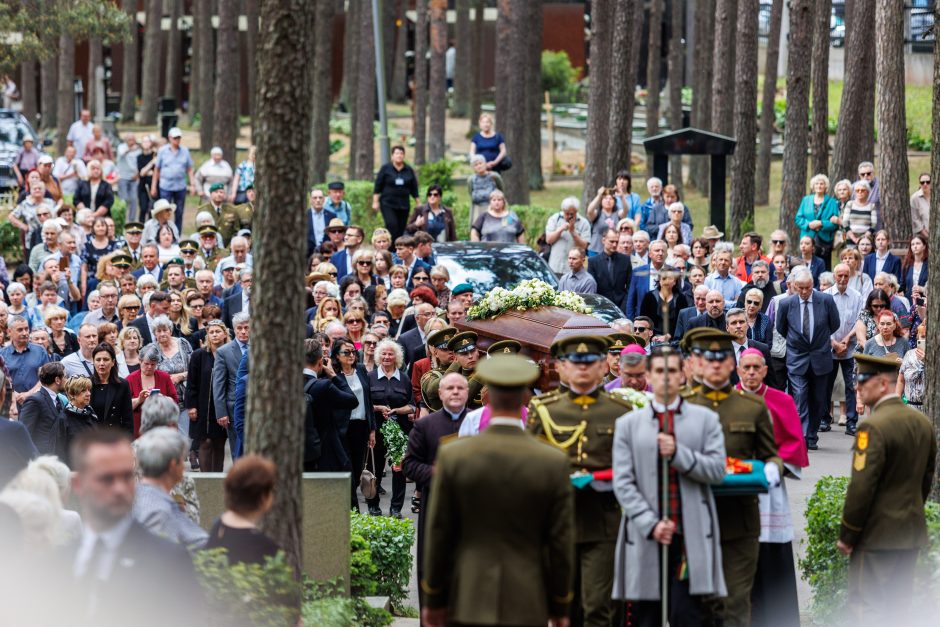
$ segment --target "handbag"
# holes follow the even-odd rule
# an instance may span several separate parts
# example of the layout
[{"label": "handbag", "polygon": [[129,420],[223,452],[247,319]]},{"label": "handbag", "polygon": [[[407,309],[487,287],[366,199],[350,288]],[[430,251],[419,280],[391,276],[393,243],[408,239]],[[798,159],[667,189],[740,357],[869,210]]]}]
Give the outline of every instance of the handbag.
[{"label": "handbag", "polygon": [[377,480],[374,472],[368,470],[366,462],[371,459],[373,471],[375,468],[374,453],[372,448],[368,448],[367,452],[364,459],[364,466],[359,478],[359,488],[361,492],[366,499],[374,499],[377,494]]}]

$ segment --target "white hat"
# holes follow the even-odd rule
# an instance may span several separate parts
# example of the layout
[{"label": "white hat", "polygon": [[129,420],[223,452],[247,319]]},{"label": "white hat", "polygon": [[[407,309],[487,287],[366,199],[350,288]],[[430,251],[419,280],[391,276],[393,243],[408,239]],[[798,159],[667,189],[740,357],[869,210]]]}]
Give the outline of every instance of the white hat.
[{"label": "white hat", "polygon": [[155,201],[152,207],[151,213],[154,215],[167,210],[175,211],[176,205],[172,203],[165,199],[162,198]]},{"label": "white hat", "polygon": [[217,154],[221,155],[223,152],[222,148],[218,146],[211,147],[210,154]]},{"label": "white hat", "polygon": [[172,127],[169,131],[168,133],[168,137],[171,138],[178,137],[182,137],[182,132],[180,128],[176,127]]},{"label": "white hat", "polygon": [[31,135],[27,134],[25,134],[22,140],[24,143],[28,141],[29,142],[34,142],[34,138]]},{"label": "white hat", "polygon": [[40,165],[47,164],[51,164],[53,163],[53,159],[50,155],[46,154],[42,154],[39,158],[38,160],[38,164]]}]

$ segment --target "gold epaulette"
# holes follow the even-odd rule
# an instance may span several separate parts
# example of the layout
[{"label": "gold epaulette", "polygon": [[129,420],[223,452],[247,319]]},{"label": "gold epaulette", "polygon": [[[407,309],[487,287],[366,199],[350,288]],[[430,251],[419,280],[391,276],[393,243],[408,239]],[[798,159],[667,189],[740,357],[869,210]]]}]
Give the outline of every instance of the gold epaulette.
[{"label": "gold epaulette", "polygon": [[627,399],[625,398],[607,391],[603,391],[602,394],[607,398],[616,403],[629,409],[635,409],[634,405]]}]

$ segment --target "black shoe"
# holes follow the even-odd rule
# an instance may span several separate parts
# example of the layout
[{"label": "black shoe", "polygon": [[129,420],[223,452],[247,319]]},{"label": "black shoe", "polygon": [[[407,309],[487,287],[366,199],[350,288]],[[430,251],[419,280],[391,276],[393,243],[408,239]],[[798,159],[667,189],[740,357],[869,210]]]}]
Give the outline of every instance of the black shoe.
[{"label": "black shoe", "polygon": [[856,429],[852,427],[846,427],[845,431],[845,435],[851,436],[855,436],[856,434]]},{"label": "black shoe", "polygon": [[829,432],[833,429],[832,428],[830,424],[826,423],[827,424],[821,424],[819,428],[818,427],[818,432]]},{"label": "black shoe", "polygon": [[402,519],[403,517],[400,511],[395,510],[391,510],[393,511],[390,511],[390,517],[398,519]]},{"label": "black shoe", "polygon": [[387,493],[385,489],[380,485],[379,485],[377,489],[377,493],[380,495],[384,495]]},{"label": "black shoe", "polygon": [[200,469],[198,453],[195,449],[190,451],[189,459],[191,467],[191,470],[196,471]]},{"label": "black shoe", "polygon": [[375,505],[370,505],[368,509],[370,515],[375,516],[381,516],[382,512],[379,506]]},{"label": "black shoe", "polygon": [[807,444],[807,449],[810,450],[818,450],[818,445],[813,443],[814,444]]}]

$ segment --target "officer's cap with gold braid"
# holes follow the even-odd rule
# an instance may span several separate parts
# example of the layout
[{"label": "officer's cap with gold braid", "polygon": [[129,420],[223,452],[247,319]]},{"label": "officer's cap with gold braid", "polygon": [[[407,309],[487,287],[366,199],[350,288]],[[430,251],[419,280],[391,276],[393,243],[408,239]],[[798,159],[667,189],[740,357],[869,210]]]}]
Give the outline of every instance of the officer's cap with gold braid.
[{"label": "officer's cap with gold braid", "polygon": [[447,349],[449,341],[457,334],[457,329],[450,327],[445,327],[445,328],[434,331],[429,334],[427,338],[428,345],[438,349]]},{"label": "officer's cap with gold braid", "polygon": [[456,353],[465,353],[476,349],[477,333],[470,331],[466,331],[454,335],[448,343],[447,348]]},{"label": "officer's cap with gold braid", "polygon": [[135,234],[142,233],[144,229],[144,224],[140,222],[126,222],[124,228],[125,234]]},{"label": "officer's cap with gold braid", "polygon": [[708,327],[696,327],[691,329],[685,333],[679,343],[679,347],[684,353],[689,354],[692,352],[692,340],[698,335],[702,333],[707,333],[714,330]]},{"label": "officer's cap with gold braid", "polygon": [[123,268],[129,268],[132,264],[132,258],[125,253],[118,253],[113,256],[111,260],[112,265]]},{"label": "officer's cap with gold braid", "polygon": [[855,358],[857,366],[856,382],[863,383],[867,380],[879,374],[887,374],[896,377],[899,369],[899,363],[892,357],[878,357],[862,354],[856,354]]},{"label": "officer's cap with gold braid", "polygon": [[618,333],[613,333],[607,336],[610,340],[610,345],[608,349],[608,352],[619,354],[625,347],[633,343],[636,343],[633,336],[629,334],[617,332]]},{"label": "officer's cap with gold braid", "polygon": [[590,363],[604,358],[612,342],[607,336],[591,335],[574,335],[557,340],[552,346],[555,356],[560,359],[580,363]]},{"label": "officer's cap with gold braid", "polygon": [[517,341],[509,339],[511,340],[503,340],[493,343],[487,350],[487,356],[490,357],[501,354],[516,354],[520,353],[522,349],[522,345]]},{"label": "officer's cap with gold braid", "polygon": [[726,332],[715,329],[708,329],[708,332],[698,332],[690,341],[690,347],[693,352],[709,360],[721,360],[733,356],[732,336]]},{"label": "officer's cap with gold braid", "polygon": [[538,379],[541,370],[533,362],[518,355],[500,353],[478,363],[475,373],[476,378],[488,386],[513,388],[529,386]]}]

